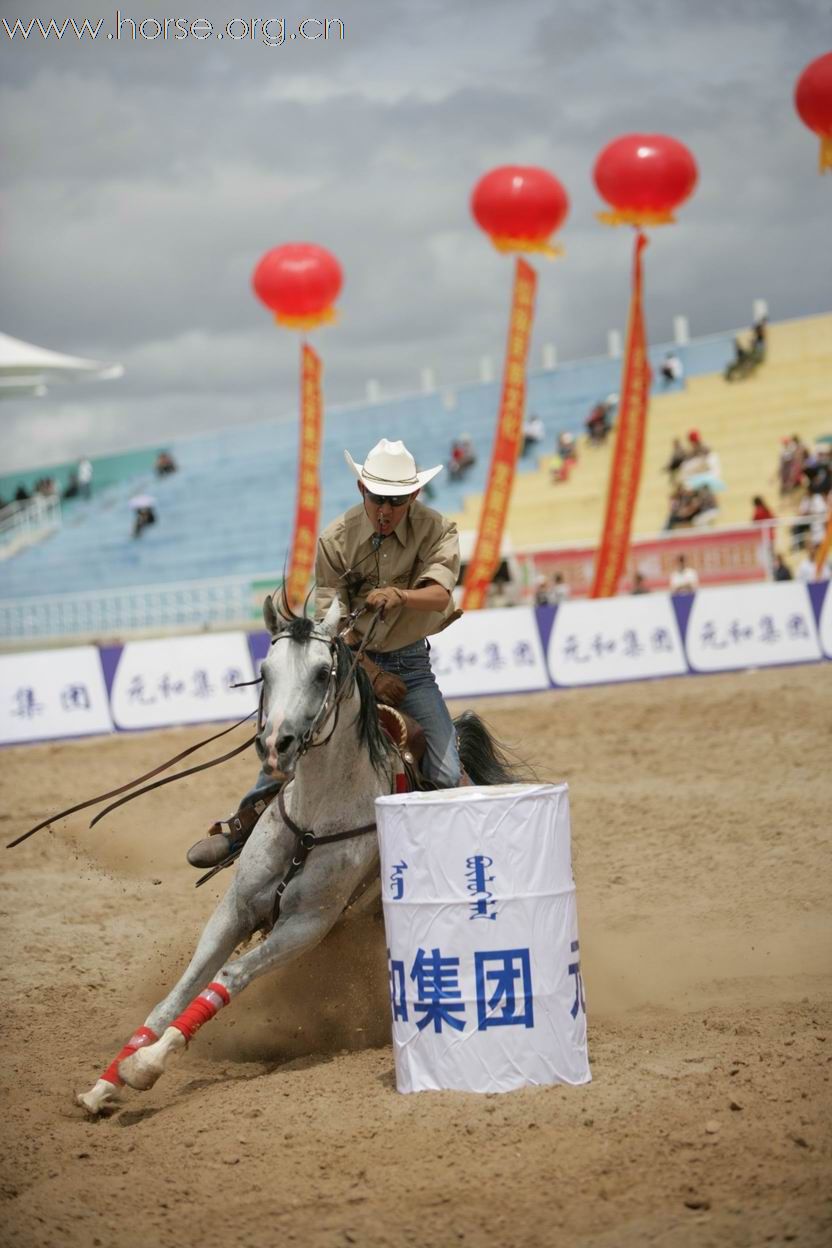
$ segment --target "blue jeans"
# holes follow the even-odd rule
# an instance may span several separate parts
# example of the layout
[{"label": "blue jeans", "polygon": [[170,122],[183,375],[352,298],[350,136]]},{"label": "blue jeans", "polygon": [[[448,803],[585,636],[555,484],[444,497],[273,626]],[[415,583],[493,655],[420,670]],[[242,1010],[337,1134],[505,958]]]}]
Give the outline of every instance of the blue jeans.
[{"label": "blue jeans", "polygon": [[423,729],[426,741],[426,751],[421,767],[426,778],[441,788],[457,787],[460,783],[461,769],[453,723],[431,668],[427,641],[421,640],[398,650],[387,652],[369,652],[368,657],[381,668],[402,680],[407,687],[407,693],[400,705],[401,710],[415,719]]}]

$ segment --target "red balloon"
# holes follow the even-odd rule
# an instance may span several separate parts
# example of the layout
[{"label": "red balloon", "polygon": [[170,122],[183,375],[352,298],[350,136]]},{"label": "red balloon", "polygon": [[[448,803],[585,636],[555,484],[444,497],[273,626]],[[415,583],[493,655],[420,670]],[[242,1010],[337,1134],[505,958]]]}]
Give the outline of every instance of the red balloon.
[{"label": "red balloon", "polygon": [[619,137],[604,148],[596,160],[593,175],[598,192],[615,209],[612,214],[598,214],[608,223],[661,224],[674,221],[672,211],[689,197],[696,184],[698,173],[693,156],[685,145],[670,136],[632,134]]},{"label": "red balloon", "polygon": [[298,328],[307,328],[334,319],[333,304],[341,289],[343,277],[339,262],[329,251],[312,243],[290,243],[271,249],[260,259],[253,273],[252,284],[256,295],[275,315],[279,323]]},{"label": "red balloon", "polygon": [[508,165],[493,169],[478,181],[472,193],[470,207],[475,221],[490,237],[500,251],[556,250],[547,246],[547,239],[564,223],[569,207],[568,196],[560,182],[543,168]]},{"label": "red balloon", "polygon": [[821,171],[832,167],[832,51],[808,64],[799,77],[795,89],[795,107],[804,124],[821,138],[821,154],[820,165]]}]

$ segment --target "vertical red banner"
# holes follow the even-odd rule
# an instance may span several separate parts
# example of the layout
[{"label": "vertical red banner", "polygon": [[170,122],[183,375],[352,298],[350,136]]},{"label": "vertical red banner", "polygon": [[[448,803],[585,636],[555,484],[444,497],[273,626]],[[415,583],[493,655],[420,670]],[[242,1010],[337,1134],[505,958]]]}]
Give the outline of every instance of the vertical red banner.
[{"label": "vertical red banner", "polygon": [[647,243],[647,237],[639,231],[636,237],[633,263],[632,288],[615,445],[610,475],[603,532],[597,556],[591,598],[616,595],[628,553],[642,468],[651,377],[642,304],[642,252]]},{"label": "vertical red banner", "polygon": [[526,380],[526,363],[533,320],[536,285],[536,271],[523,260],[517,258],[500,408],[486,493],[481,514],[475,548],[466,573],[462,605],[465,610],[479,609],[486,605],[487,591],[499,562],[501,542],[510,500],[522,433]]},{"label": "vertical red banner", "polygon": [[314,566],[320,511],[320,485],[319,468],[322,428],[322,390],[321,386],[322,366],[320,358],[312,348],[303,342],[301,349],[300,417],[299,460],[295,525],[287,584],[287,596],[293,608],[304,601]]}]

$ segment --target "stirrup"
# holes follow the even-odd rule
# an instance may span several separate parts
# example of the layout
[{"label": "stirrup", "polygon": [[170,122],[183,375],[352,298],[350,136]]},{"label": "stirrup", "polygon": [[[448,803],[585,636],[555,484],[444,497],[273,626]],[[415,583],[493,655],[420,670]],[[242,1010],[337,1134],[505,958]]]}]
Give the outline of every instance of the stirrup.
[{"label": "stirrup", "polygon": [[189,864],[199,869],[216,868],[229,864],[238,856],[256,824],[281,786],[279,783],[264,791],[264,796],[245,802],[234,815],[225,820],[216,821],[211,827],[208,835],[193,845],[186,854]]}]

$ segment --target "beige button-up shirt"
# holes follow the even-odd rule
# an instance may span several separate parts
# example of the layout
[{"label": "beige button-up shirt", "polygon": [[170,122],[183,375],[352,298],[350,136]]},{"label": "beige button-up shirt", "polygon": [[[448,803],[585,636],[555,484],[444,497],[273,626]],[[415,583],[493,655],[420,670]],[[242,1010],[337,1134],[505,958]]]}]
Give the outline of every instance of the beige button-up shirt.
[{"label": "beige button-up shirt", "polygon": [[[391,586],[411,590],[428,581],[437,582],[450,593],[458,582],[460,567],[459,543],[456,525],[416,499],[392,533],[373,550],[374,530],[361,502],[325,528],[318,541],[316,564],[316,613],[320,619],[330,605],[337,592],[342,605],[342,616],[362,605],[373,588]],[[369,647],[371,651],[387,652],[405,647],[439,631],[454,610],[454,601],[451,597],[444,612],[423,612],[401,607],[387,611],[385,619],[377,622]],[[362,637],[371,618],[369,614],[358,618],[354,631]]]}]

